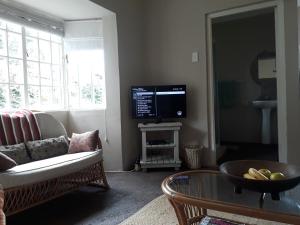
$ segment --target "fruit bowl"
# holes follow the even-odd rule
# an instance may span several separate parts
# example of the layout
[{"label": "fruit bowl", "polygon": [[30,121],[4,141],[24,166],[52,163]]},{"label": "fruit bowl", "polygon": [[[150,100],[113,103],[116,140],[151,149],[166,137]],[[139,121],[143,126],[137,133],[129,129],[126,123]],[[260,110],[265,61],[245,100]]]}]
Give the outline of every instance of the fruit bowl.
[{"label": "fruit bowl", "polygon": [[[270,161],[250,160],[240,160],[236,161],[231,161],[223,163],[220,167],[221,174],[224,174],[227,179],[234,184],[236,193],[242,192],[242,189],[246,189],[262,193],[271,193],[273,200],[279,200],[279,193],[293,188],[300,183],[300,167],[295,166],[277,162]],[[280,172],[284,174],[285,178],[281,180],[259,180],[245,179],[242,174],[246,173],[250,168],[255,168],[260,169],[262,168],[267,169],[273,172]]]}]

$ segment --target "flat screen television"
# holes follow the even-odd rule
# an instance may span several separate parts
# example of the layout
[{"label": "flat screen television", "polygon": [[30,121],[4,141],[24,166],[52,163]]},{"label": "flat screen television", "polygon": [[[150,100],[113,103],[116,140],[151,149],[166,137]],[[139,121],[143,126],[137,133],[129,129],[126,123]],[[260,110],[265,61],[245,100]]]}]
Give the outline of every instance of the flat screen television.
[{"label": "flat screen television", "polygon": [[180,118],[186,118],[186,85],[167,85],[165,86],[134,86],[131,88],[132,108],[132,114],[133,118],[138,119],[155,119],[159,120],[163,119]]}]

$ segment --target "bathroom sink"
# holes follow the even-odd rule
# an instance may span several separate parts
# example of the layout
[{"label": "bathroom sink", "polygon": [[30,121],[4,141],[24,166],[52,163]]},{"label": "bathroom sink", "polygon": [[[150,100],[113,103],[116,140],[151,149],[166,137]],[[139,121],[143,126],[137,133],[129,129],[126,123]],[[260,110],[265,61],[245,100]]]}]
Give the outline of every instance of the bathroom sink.
[{"label": "bathroom sink", "polygon": [[277,107],[277,100],[256,100],[258,101],[253,101],[252,103],[255,108],[257,108],[261,109],[262,113],[262,143],[265,144],[271,144],[271,110]]},{"label": "bathroom sink", "polygon": [[257,101],[253,101],[252,103],[254,107],[259,108],[276,108],[277,106],[277,100],[255,100]]}]

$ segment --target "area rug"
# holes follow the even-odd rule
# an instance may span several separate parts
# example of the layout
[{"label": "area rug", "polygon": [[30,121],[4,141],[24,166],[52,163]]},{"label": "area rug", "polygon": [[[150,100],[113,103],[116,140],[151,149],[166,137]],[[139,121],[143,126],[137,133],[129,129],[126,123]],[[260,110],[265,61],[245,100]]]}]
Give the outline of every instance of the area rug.
[{"label": "area rug", "polygon": [[[136,213],[118,225],[179,225],[174,211],[171,205],[168,201],[166,197],[162,195],[149,203],[141,209]],[[236,215],[232,214],[216,212],[216,211],[209,210],[208,213],[209,215],[216,216],[241,222],[249,224],[258,225],[287,225],[287,224],[272,222],[253,218]]]}]

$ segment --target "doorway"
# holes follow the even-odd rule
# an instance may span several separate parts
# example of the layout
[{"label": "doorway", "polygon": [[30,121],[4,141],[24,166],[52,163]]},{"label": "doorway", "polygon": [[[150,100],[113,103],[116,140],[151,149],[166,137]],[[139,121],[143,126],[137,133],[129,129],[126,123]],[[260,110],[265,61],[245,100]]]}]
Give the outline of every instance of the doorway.
[{"label": "doorway", "polygon": [[276,61],[275,24],[274,10],[268,9],[257,10],[237,15],[224,17],[213,20],[212,28],[213,48],[213,52],[215,101],[215,119],[216,143],[224,152],[217,161],[219,165],[225,161],[245,159],[254,159],[278,161],[277,101],[276,67],[275,62]]},{"label": "doorway", "polygon": [[[276,85],[285,77],[284,66],[284,57],[281,53],[284,45],[281,40],[282,31],[281,22],[281,17],[277,16],[283,12],[280,4],[276,1],[271,1],[247,6],[239,8],[235,8],[210,14],[207,16],[208,76],[208,81],[209,145],[212,151],[212,162],[216,164],[218,159],[222,158],[228,149],[232,150],[232,157],[224,160],[245,159],[259,159],[280,160],[280,153],[282,154],[283,139],[279,134],[283,131],[284,125],[283,117],[277,116],[277,96],[283,90],[277,90]],[[258,27],[262,26],[263,17],[269,21],[269,25],[272,24],[272,30],[268,32],[272,35],[270,43],[264,48],[258,49],[255,55],[250,52],[240,53],[238,58],[232,63],[235,68],[241,67],[237,74],[241,76],[242,72],[242,68],[247,71],[248,77],[242,79],[241,77],[234,78],[231,72],[227,73],[227,79],[222,79],[217,62],[221,61],[217,56],[220,49],[220,41],[215,38],[217,25],[221,28],[222,24],[239,23],[252,20],[252,26],[258,21]],[[231,55],[236,54],[230,46],[224,46],[228,53],[223,56],[223,61],[230,60]],[[262,126],[267,124],[263,118],[263,114],[269,114],[270,119],[267,127],[270,126],[269,135],[266,135],[266,129]],[[273,68],[274,72],[270,77],[265,77],[259,70],[264,72],[264,68]],[[248,66],[243,67],[239,65],[240,61],[252,54],[252,58],[248,62]],[[234,35],[225,29],[225,35],[236,38],[237,39],[234,43],[235,47],[240,44],[237,37],[239,34]],[[228,108],[235,108],[240,108],[240,112],[233,116]],[[282,106],[282,99],[286,95],[279,96],[278,104]],[[278,112],[281,116],[285,109],[280,106]],[[236,138],[230,138],[230,133],[235,134]],[[252,94],[247,94],[247,90],[252,90]],[[266,106],[273,110],[263,110]],[[248,33],[248,42],[252,35]],[[260,101],[267,101],[267,106],[261,105],[266,103]],[[224,111],[227,111],[227,122],[226,117]],[[272,153],[264,155],[268,151]],[[243,120],[248,122],[243,124]],[[241,129],[232,129],[238,127]],[[266,85],[270,87],[265,88]]]}]

